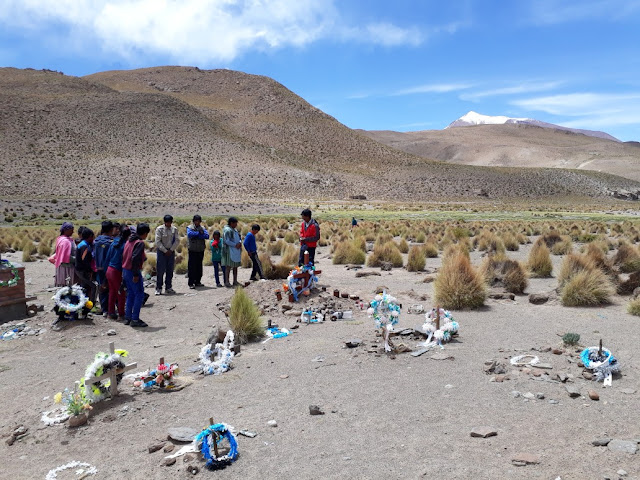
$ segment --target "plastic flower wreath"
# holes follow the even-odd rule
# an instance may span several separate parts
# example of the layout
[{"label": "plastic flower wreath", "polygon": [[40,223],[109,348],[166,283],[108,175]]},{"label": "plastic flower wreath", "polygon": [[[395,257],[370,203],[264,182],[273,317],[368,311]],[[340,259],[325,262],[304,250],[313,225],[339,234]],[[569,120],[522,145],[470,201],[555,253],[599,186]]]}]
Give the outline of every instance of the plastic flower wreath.
[{"label": "plastic flower wreath", "polygon": [[385,351],[389,353],[392,349],[389,340],[390,331],[393,329],[393,325],[397,324],[400,316],[400,307],[397,303],[397,299],[385,292],[384,292],[375,296],[367,312],[369,316],[373,318],[377,328],[382,328],[385,341]]},{"label": "plastic flower wreath", "polygon": [[[115,354],[108,354],[100,352],[96,355],[94,361],[86,369],[84,378],[80,380],[80,392],[89,403],[95,403],[104,399],[109,395],[110,380],[106,379],[102,381],[87,385],[86,380],[94,377],[98,377],[106,373],[112,369],[120,369],[125,367],[124,359],[129,353],[125,350],[115,350]],[[116,377],[118,384],[124,375],[121,374]]]},{"label": "plastic flower wreath", "polygon": [[64,392],[59,392],[54,395],[54,402],[65,404],[68,415],[79,415],[85,410],[91,410],[92,408],[88,401],[83,396],[79,389],[79,383],[77,381],[73,391],[69,391],[66,387]]},{"label": "plastic flower wreath", "polygon": [[0,280],[0,287],[13,287],[17,285],[20,279],[19,272],[16,266],[9,261],[4,259],[0,260],[0,266],[4,265],[10,269],[12,276],[9,280],[4,281]]},{"label": "plastic flower wreath", "polygon": [[224,373],[230,369],[234,356],[233,347],[234,349],[234,333],[230,329],[226,334],[223,343],[217,343],[212,349],[212,344],[208,344],[203,347],[199,355],[200,362],[203,368],[204,375],[218,375]]},{"label": "plastic flower wreath", "polygon": [[91,302],[85,294],[84,290],[78,284],[71,286],[67,286],[60,288],[52,298],[55,304],[54,309],[55,313],[62,319],[69,320],[73,320],[78,318],[78,314],[81,310],[83,314],[87,314],[93,307],[93,302]]},{"label": "plastic flower wreath", "polygon": [[173,377],[179,373],[179,368],[177,363],[169,364],[158,364],[155,369],[145,372],[134,382],[134,386],[141,387],[146,390],[150,389],[154,386],[157,386],[161,388],[167,388],[171,385]]},{"label": "plastic flower wreath", "polygon": [[[236,460],[238,456],[238,451],[236,438],[231,432],[229,426],[223,423],[218,423],[207,427],[200,432],[195,439],[196,445],[200,444],[200,449],[206,461],[206,467],[212,470],[216,470],[224,468]],[[226,455],[216,456],[215,453],[214,445],[218,445],[225,439],[229,444],[229,451]]]},{"label": "plastic flower wreath", "polygon": [[[451,341],[452,337],[458,333],[459,325],[454,319],[450,311],[440,308],[439,312],[434,308],[425,315],[425,322],[422,328],[423,330],[428,336],[427,340],[419,345],[425,347],[432,346],[436,344],[443,348],[443,344]],[[436,321],[439,316],[439,328],[437,328]]]}]

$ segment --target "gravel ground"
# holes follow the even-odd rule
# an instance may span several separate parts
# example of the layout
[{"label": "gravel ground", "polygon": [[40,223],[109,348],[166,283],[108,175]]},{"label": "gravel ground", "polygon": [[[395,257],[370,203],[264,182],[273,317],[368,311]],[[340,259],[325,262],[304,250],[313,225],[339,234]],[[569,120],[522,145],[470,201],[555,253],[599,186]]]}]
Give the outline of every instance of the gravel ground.
[{"label": "gravel ground", "polygon": [[[203,466],[199,459],[163,467],[163,452],[147,453],[148,446],[166,438],[168,426],[204,427],[210,418],[259,433],[256,438],[238,437],[240,458],[224,471],[199,473],[198,478],[397,478],[556,479],[617,478],[616,472],[623,468],[631,479],[640,477],[640,457],[590,445],[595,438],[640,439],[637,417],[640,393],[624,394],[623,389],[640,390],[638,375],[638,319],[626,314],[626,298],[618,297],[606,308],[565,308],[555,300],[540,306],[530,305],[526,294],[511,300],[489,300],[482,310],[453,312],[461,330],[457,341],[416,358],[406,353],[392,358],[367,351],[381,344],[365,311],[354,310],[354,320],[301,326],[289,337],[244,345],[230,372],[213,378],[186,374],[210,333],[225,321],[216,304],[228,302],[232,291],[207,287],[190,296],[183,276],[175,280],[176,296],[151,297],[141,316],[151,327],[142,331],[99,317],[90,322],[67,323],[62,331],[52,331],[51,294],[45,291],[54,279],[51,264],[42,261],[26,265],[27,290],[46,305],[45,312],[27,321],[32,326],[47,329],[41,335],[0,342],[0,433],[7,435],[20,423],[29,428],[27,436],[11,445],[0,443],[3,465],[0,478],[25,479],[43,478],[49,470],[76,459],[97,466],[97,478],[163,479],[188,477],[187,465]],[[96,405],[86,426],[75,429],[59,426],[46,427],[40,420],[41,411],[51,409],[54,395],[80,378],[96,352],[105,350],[111,340],[130,352],[130,360],[138,362],[139,370],[156,364],[160,356],[183,367],[183,377],[195,381],[182,391],[169,394],[134,392],[126,386],[118,398]],[[355,278],[355,271],[329,264],[328,249],[319,249],[320,284],[370,300],[376,287],[384,284],[405,305],[399,327],[420,326],[423,316],[406,314],[407,306],[418,302],[430,308],[434,284],[421,282],[425,275],[398,269],[373,277]],[[580,333],[584,346],[595,345],[601,337],[620,360],[623,373],[608,390],[583,378],[570,349],[561,356],[544,350],[561,346],[560,335],[569,331]],[[483,372],[484,362],[493,359],[507,364],[510,356],[532,352],[553,366],[548,379],[561,372],[570,373],[582,396],[570,399],[563,385],[507,368],[509,379],[499,383]],[[263,304],[280,282],[251,284],[246,290]],[[553,279],[532,279],[526,293],[550,292],[557,284]],[[511,460],[520,452],[539,456],[538,465],[515,466]],[[472,439],[469,432],[480,425],[494,427],[498,436]],[[285,327],[294,327],[296,318],[269,311],[266,317]],[[545,394],[543,400],[512,397],[513,391]],[[363,340],[363,346],[348,350],[343,343],[354,336]],[[310,416],[310,404],[319,405],[326,415]],[[211,267],[205,267],[205,285],[213,285]],[[450,361],[430,358],[438,352],[453,356]],[[427,269],[439,268],[440,259],[429,259]],[[589,400],[588,390],[597,390],[600,401]],[[514,254],[515,258],[525,259],[529,246]],[[241,281],[248,278],[250,270],[240,270]],[[474,251],[471,258],[477,265],[480,255]],[[427,295],[427,301],[416,301],[416,295]],[[275,428],[266,424],[273,419],[278,422]],[[105,335],[113,327],[117,336]],[[17,261],[19,253],[7,257]]]}]

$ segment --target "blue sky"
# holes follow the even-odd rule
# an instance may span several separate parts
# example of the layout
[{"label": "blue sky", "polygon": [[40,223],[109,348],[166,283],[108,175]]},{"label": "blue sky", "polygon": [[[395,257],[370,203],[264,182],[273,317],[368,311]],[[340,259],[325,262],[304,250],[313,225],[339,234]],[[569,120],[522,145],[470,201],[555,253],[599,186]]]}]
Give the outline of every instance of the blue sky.
[{"label": "blue sky", "polygon": [[99,71],[163,65],[194,65],[203,68],[228,68],[271,77],[351,128],[405,130],[440,129],[472,109],[483,114],[533,118],[576,128],[602,130],[622,140],[640,140],[640,0],[458,0],[447,2],[427,0],[271,0],[0,0],[0,66],[60,69],[66,74],[83,75]]}]

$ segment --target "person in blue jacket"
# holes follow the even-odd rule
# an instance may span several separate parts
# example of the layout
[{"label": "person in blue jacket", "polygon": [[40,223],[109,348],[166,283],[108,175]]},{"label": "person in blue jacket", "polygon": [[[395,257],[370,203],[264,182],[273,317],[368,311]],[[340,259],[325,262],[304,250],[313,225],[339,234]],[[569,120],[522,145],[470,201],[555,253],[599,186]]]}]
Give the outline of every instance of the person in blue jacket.
[{"label": "person in blue jacket", "polygon": [[245,237],[243,244],[252,262],[252,270],[250,278],[251,281],[256,281],[258,280],[257,276],[264,280],[264,276],[261,263],[258,256],[256,240],[256,236],[261,228],[258,224],[253,224],[251,230]]},{"label": "person in blue jacket", "polygon": [[202,226],[202,219],[200,215],[194,215],[192,224],[187,227],[188,249],[188,285],[190,289],[204,286],[201,282],[203,271],[203,265],[204,253],[206,249],[206,244],[205,240],[209,239],[209,234],[207,229]]},{"label": "person in blue jacket", "polygon": [[100,302],[100,307],[105,317],[108,313],[108,306],[109,290],[106,275],[108,264],[106,260],[109,248],[113,240],[113,234],[114,226],[112,222],[107,220],[102,222],[100,235],[97,236],[94,242],[94,256],[96,267],[96,281],[98,285],[98,295]]}]

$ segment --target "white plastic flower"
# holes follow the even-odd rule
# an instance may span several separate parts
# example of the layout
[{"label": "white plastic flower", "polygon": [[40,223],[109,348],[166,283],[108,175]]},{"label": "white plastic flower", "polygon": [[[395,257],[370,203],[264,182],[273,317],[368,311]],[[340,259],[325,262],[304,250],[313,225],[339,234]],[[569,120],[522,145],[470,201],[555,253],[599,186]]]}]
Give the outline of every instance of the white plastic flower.
[{"label": "white plastic flower", "polygon": [[371,316],[374,314],[374,308],[370,307],[369,307],[367,311],[367,313],[370,317]]}]

